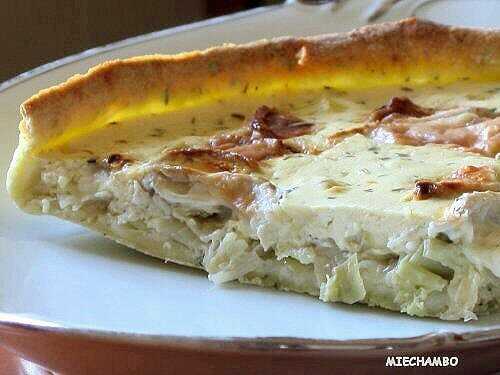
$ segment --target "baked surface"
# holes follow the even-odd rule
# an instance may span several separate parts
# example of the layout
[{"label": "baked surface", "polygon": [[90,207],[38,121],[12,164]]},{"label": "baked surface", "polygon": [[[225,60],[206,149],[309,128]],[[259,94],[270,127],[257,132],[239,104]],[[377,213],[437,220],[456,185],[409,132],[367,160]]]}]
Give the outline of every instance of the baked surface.
[{"label": "baked surface", "polygon": [[239,281],[317,295],[324,301],[369,304],[414,315],[466,320],[497,309],[500,298],[500,163],[497,155],[500,151],[500,32],[452,28],[412,19],[399,22],[365,27],[348,34],[338,34],[309,38],[283,38],[240,46],[230,45],[172,56],[149,56],[105,63],[58,86],[40,92],[21,105],[20,142],[9,171],[7,188],[18,205],[27,212],[51,214],[81,224],[128,246],[162,259],[207,270],[213,282]]}]

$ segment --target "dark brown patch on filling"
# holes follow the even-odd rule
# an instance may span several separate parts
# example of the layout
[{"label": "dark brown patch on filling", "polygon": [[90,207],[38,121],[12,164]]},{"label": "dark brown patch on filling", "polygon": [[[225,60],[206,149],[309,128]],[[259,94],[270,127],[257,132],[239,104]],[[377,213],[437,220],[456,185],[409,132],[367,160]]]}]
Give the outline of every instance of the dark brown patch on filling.
[{"label": "dark brown patch on filling", "polygon": [[190,168],[207,172],[214,172],[227,171],[231,172],[252,170],[256,168],[254,161],[241,154],[227,150],[209,149],[183,148],[185,149],[180,149],[170,150],[164,153],[164,158],[171,164],[179,165],[183,167]]},{"label": "dark brown patch on filling", "polygon": [[309,134],[314,124],[302,120],[290,114],[280,112],[276,109],[265,106],[260,106],[246,126],[234,133],[219,135],[210,139],[204,148],[186,148],[164,151],[164,161],[182,166],[209,172],[228,171],[237,171],[247,173],[258,168],[258,161],[279,156],[297,151],[285,144],[283,140]]},{"label": "dark brown patch on filling", "polygon": [[331,143],[335,144],[355,134],[361,134],[369,137],[377,143],[391,143],[416,146],[422,146],[428,144],[443,144],[493,157],[500,151],[500,117],[493,111],[487,108],[467,107],[460,107],[443,110],[438,110],[419,106],[406,97],[395,97],[387,104],[374,111],[363,125],[332,134],[329,138]]},{"label": "dark brown patch on filling", "polygon": [[123,156],[124,155],[114,153],[110,155],[102,161],[106,167],[114,169],[119,169],[128,164],[132,163],[133,161],[131,158]]},{"label": "dark brown patch on filling", "polygon": [[482,166],[478,167],[472,166],[467,166],[457,170],[448,178],[438,181],[434,181],[427,179],[417,180],[415,184],[415,189],[413,195],[415,200],[423,200],[436,197],[441,198],[449,198],[461,193],[480,191],[500,191],[500,183],[497,179],[495,170],[489,166]]},{"label": "dark brown patch on filling", "polygon": [[379,122],[377,121],[382,121],[388,117],[395,114],[410,117],[414,117],[418,118],[430,115],[435,112],[433,109],[422,107],[412,102],[409,98],[405,97],[393,97],[389,103],[379,108],[373,112],[370,116],[369,120]]},{"label": "dark brown patch on filling", "polygon": [[258,108],[250,122],[249,126],[252,131],[252,135],[256,138],[255,132],[259,133],[262,138],[286,139],[301,136],[309,133],[314,124],[303,120],[290,114],[280,112],[274,108],[270,108],[266,106],[262,106]]},{"label": "dark brown patch on filling", "polygon": [[235,119],[243,121],[245,119],[245,115],[238,113],[231,113],[231,117]]},{"label": "dark brown patch on filling", "polygon": [[[393,97],[388,104],[380,107],[371,113],[365,124],[352,128],[337,132],[329,137],[329,140],[334,144],[341,142],[344,139],[356,134],[361,134],[367,136],[372,136],[374,132],[377,128],[381,127],[383,122],[389,121],[394,118],[400,118],[409,117],[420,118],[430,115],[435,112],[433,109],[422,107],[414,103],[408,97]],[[383,143],[395,143],[393,142],[380,142]]]}]

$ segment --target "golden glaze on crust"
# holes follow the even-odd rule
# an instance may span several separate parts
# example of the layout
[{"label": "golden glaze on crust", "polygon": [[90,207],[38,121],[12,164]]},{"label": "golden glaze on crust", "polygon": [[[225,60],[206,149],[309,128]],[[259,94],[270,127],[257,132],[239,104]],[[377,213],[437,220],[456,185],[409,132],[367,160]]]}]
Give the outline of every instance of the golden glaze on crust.
[{"label": "golden glaze on crust", "polygon": [[405,82],[417,84],[435,80],[446,83],[465,77],[475,80],[500,78],[500,32],[455,28],[409,18],[403,21],[364,27],[347,34],[334,34],[308,38],[282,38],[243,45],[225,45],[200,52],[193,52],[170,56],[156,55],[107,62],[89,70],[87,74],[74,76],[65,83],[42,91],[21,105],[23,120],[20,125],[20,131],[28,149],[39,151],[50,151],[50,143],[65,133],[73,131],[75,135],[84,128],[98,128],[100,123],[115,119],[123,108],[133,110],[139,115],[158,110],[165,99],[175,107],[180,107],[197,97],[207,97],[214,93],[239,94],[247,89],[248,85],[271,81],[278,88],[277,83],[301,88],[327,84],[338,87],[364,87]]}]

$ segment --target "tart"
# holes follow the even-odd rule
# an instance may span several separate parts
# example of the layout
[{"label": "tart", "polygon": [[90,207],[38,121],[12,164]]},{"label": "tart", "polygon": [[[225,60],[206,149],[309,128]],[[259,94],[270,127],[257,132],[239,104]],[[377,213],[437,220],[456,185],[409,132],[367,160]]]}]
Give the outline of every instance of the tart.
[{"label": "tart", "polygon": [[209,279],[217,284],[236,281],[309,294],[327,302],[361,303],[417,316],[467,320],[497,310],[500,300],[500,38],[500,32],[449,27],[409,18],[400,22],[367,26],[349,33],[305,38],[282,38],[242,45],[229,45],[171,56],[155,55],[107,62],[33,96],[21,105],[20,140],[8,173],[8,191],[19,207],[28,213],[52,215],[87,227],[129,247],[158,258],[207,271]]}]

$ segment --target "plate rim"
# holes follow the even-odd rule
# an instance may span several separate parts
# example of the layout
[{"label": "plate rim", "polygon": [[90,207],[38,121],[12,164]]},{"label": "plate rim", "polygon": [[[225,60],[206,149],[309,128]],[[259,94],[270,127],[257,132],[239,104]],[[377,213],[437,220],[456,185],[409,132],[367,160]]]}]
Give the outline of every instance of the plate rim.
[{"label": "plate rim", "polygon": [[295,337],[267,336],[248,337],[228,336],[192,336],[157,334],[135,333],[102,329],[82,328],[72,328],[46,321],[32,319],[16,314],[0,313],[0,330],[10,330],[14,332],[40,333],[77,338],[109,341],[142,346],[157,345],[161,346],[167,345],[176,347],[180,349],[213,350],[224,352],[238,351],[253,352],[260,352],[264,350],[271,350],[281,352],[292,352],[303,351],[315,353],[327,352],[331,353],[355,351],[359,356],[364,356],[368,353],[382,353],[404,351],[405,353],[434,351],[449,348],[456,350],[477,348],[484,345],[489,346],[494,345],[500,347],[500,328],[489,329],[485,328],[459,333],[453,331],[433,332],[417,336],[398,338],[385,337],[381,338],[347,339],[319,339]]},{"label": "plate rim", "polygon": [[[437,349],[452,348],[459,350],[464,347],[473,348],[484,345],[496,345],[500,348],[500,328],[480,328],[476,330],[459,333],[451,331],[435,332],[410,337],[396,338],[391,337],[359,339],[319,339],[295,337],[262,336],[258,337],[216,336],[191,336],[137,333],[100,329],[68,327],[47,321],[35,320],[24,317],[20,314],[0,313],[0,330],[10,330],[14,332],[32,332],[78,337],[82,339],[95,339],[141,345],[171,345],[179,348],[215,351],[235,351],[258,352],[265,350],[273,350],[281,353],[302,351],[315,352],[348,352],[356,356],[363,356],[369,353],[384,353],[388,351],[423,352]],[[267,12],[294,4],[296,2],[288,0],[280,4],[259,7],[248,10],[147,33],[88,49],[44,64],[14,76],[0,83],[0,94],[28,80],[66,65],[122,48],[188,31],[221,24]]]}]

